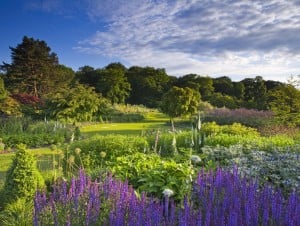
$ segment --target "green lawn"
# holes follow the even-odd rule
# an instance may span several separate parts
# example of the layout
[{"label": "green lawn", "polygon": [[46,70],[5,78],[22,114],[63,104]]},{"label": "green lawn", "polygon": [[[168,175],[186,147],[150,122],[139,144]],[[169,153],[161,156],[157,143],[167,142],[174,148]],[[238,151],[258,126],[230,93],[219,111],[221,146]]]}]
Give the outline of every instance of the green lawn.
[{"label": "green lawn", "polygon": [[93,124],[85,126],[82,126],[80,129],[83,135],[87,135],[90,136],[95,134],[99,134],[103,135],[112,134],[135,135],[140,135],[144,133],[148,130],[166,129],[170,129],[170,126],[168,125],[164,122],[141,122],[137,123],[109,123]]}]

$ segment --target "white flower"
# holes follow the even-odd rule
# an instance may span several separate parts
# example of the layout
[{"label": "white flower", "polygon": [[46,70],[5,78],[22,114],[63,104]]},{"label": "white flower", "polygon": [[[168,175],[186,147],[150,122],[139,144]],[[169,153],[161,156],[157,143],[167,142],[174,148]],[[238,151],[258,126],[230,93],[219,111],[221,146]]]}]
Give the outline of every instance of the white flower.
[{"label": "white flower", "polygon": [[163,192],[162,192],[164,196],[170,197],[171,196],[174,194],[173,190],[166,188],[166,190],[165,188]]},{"label": "white flower", "polygon": [[196,155],[192,155],[190,158],[192,162],[196,164],[202,161],[200,157]]}]

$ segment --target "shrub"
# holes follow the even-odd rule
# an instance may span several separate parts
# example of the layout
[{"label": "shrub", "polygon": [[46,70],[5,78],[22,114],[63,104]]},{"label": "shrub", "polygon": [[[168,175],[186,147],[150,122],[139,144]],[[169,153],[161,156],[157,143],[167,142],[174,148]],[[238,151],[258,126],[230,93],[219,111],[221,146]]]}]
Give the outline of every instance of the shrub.
[{"label": "shrub", "polygon": [[[70,164],[67,162],[70,160],[70,156],[74,160],[72,164],[78,168],[82,166],[88,171],[99,168],[102,164],[103,166],[108,162],[114,161],[118,156],[128,155],[133,153],[140,152],[148,152],[149,150],[147,141],[142,137],[132,137],[120,135],[115,135],[101,136],[97,135],[90,138],[83,140],[77,141],[71,144],[70,148],[65,153],[64,170],[70,168]],[[106,153],[104,160],[99,153],[104,152]],[[79,155],[74,151],[78,148],[81,150]]]},{"label": "shrub", "polygon": [[253,135],[243,136],[245,135],[235,135],[225,134],[221,133],[221,134],[206,137],[205,141],[205,145],[210,146],[220,146],[229,147],[233,145],[239,144],[243,146],[249,146],[253,148],[254,149],[269,151],[292,146],[296,144],[296,142],[294,139],[284,135],[281,135],[269,137],[264,137]]},{"label": "shrub", "polygon": [[257,111],[259,110],[241,108],[237,109],[232,109],[232,110],[225,108],[217,108],[207,113],[207,114],[204,118],[204,122],[210,122],[214,121],[218,124],[222,125],[227,124],[231,124],[235,122],[240,123],[244,125],[257,128],[265,125],[274,124],[273,120],[274,114],[270,111]]},{"label": "shrub", "polygon": [[157,197],[162,198],[163,191],[167,188],[171,189],[174,193],[174,199],[180,200],[189,193],[191,184],[191,179],[193,172],[191,166],[186,163],[177,163],[172,160],[164,161],[166,160],[161,160],[159,156],[155,154],[150,155],[141,153],[135,153],[137,154],[126,156],[118,157],[115,162],[111,162],[110,171],[118,178],[124,180],[128,180],[129,184],[133,185],[134,188],[141,192],[146,192]]},{"label": "shrub", "polygon": [[258,180],[261,185],[271,184],[277,188],[280,188],[286,195],[294,191],[300,193],[300,180],[299,176],[300,166],[300,160],[299,145],[284,147],[280,149],[276,149],[264,151],[251,147],[251,146],[234,145],[229,147],[220,147],[222,146],[210,147],[206,146],[202,148],[203,154],[201,155],[202,163],[206,167],[213,163],[222,167],[230,167],[234,164],[236,164],[241,174],[247,177],[252,177]]},{"label": "shrub", "polygon": [[228,125],[219,125],[215,122],[207,122],[202,124],[201,131],[203,133],[207,136],[219,134],[239,135],[248,136],[259,136],[257,129],[245,126],[239,123],[235,123]]},{"label": "shrub", "polygon": [[14,134],[19,134],[25,132],[30,124],[33,122],[32,119],[31,119],[27,117],[10,117],[6,118],[2,117],[0,119],[0,133],[1,135]]},{"label": "shrub", "polygon": [[[2,136],[3,140],[7,147],[15,147],[19,144],[25,144],[29,147],[37,147],[54,144],[60,143],[64,143],[66,141],[70,141],[73,133],[75,129],[73,126],[68,126],[55,122],[34,121],[22,119],[14,119],[12,118],[8,120],[8,125],[3,125],[0,129]],[[14,126],[14,121],[16,123]]]},{"label": "shrub", "polygon": [[156,154],[152,154],[136,153],[130,155],[117,157],[116,160],[110,163],[108,169],[115,177],[124,181],[127,180],[134,188],[138,188],[142,184],[140,180],[142,175],[147,174],[152,168],[161,163],[161,158]]},{"label": "shrub", "polygon": [[15,201],[20,198],[24,198],[26,200],[31,200],[37,188],[42,188],[45,186],[43,178],[37,168],[36,163],[33,156],[27,151],[26,151],[24,146],[19,146],[15,156],[13,160],[12,164],[7,172],[6,176],[6,180],[4,185],[5,203],[11,203]]},{"label": "shrub", "polygon": [[28,134],[25,133],[21,134],[7,135],[3,136],[3,140],[7,147],[15,148],[16,147],[21,144],[24,144],[29,147],[42,147],[40,146],[55,144],[62,143],[65,141],[65,137],[60,134],[54,134],[56,133],[49,134],[45,133],[37,134]]}]

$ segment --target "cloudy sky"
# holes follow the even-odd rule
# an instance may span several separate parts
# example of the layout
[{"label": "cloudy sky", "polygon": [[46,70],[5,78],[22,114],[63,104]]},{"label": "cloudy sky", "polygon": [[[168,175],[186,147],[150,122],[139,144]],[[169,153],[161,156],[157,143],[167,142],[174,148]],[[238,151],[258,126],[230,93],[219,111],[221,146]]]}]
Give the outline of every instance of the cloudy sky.
[{"label": "cloudy sky", "polygon": [[0,61],[10,62],[10,53],[9,46],[14,47],[21,42],[24,35],[46,41],[53,51],[58,54],[60,62],[76,70],[81,66],[88,65],[98,68],[103,67],[112,62],[120,62],[129,67],[134,65],[143,66],[152,66],[158,68],[165,68],[169,75],[181,76],[190,73],[195,73],[213,77],[228,76],[235,80],[240,80],[246,77],[254,77],[259,75],[266,79],[286,81],[286,77],[300,75],[300,0],[26,0],[2,0],[0,4],[0,17],[2,24],[0,31],[1,36],[0,49]]}]

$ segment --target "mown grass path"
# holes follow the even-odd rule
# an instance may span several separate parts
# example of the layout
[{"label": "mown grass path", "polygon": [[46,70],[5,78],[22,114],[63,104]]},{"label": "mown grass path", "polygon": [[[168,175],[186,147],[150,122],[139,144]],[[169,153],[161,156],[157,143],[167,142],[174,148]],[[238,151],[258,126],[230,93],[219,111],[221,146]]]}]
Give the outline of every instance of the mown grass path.
[{"label": "mown grass path", "polygon": [[163,129],[161,130],[167,129],[165,130],[170,129],[170,125],[166,124],[169,120],[167,116],[161,113],[157,112],[149,112],[144,115],[145,117],[144,121],[138,122],[116,123],[101,123],[84,125],[80,126],[80,129],[83,135],[88,136],[94,135],[97,134],[103,135],[112,134],[135,135],[142,135],[147,131],[152,130]]}]

